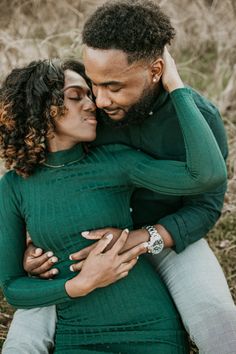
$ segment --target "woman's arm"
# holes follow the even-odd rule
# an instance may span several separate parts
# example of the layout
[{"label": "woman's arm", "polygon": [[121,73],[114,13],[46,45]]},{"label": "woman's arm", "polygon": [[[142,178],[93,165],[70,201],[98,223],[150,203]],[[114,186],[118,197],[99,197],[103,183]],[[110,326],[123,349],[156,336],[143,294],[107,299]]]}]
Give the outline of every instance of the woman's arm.
[{"label": "woman's arm", "polygon": [[0,181],[0,283],[7,301],[16,308],[28,308],[48,306],[54,304],[58,304],[68,301],[72,301],[76,297],[85,296],[96,288],[106,286],[128,275],[128,272],[136,265],[138,255],[145,252],[145,247],[141,245],[119,256],[120,251],[126,242],[129,233],[124,230],[118,242],[105,255],[103,252],[111,240],[112,236],[101,239],[84,263],[81,272],[75,276],[73,273],[66,279],[45,280],[29,277],[23,268],[23,257],[26,245],[26,236],[25,223],[21,213],[22,209],[19,190],[16,183],[20,181],[15,174],[10,172],[3,177]]},{"label": "woman's arm", "polygon": [[12,171],[1,178],[0,183],[0,283],[7,301],[13,306],[21,308],[29,308],[33,307],[46,306],[59,303],[70,300],[65,290],[65,280],[55,279],[53,283],[48,280],[43,281],[35,278],[29,278],[23,268],[23,257],[26,246],[26,236],[25,223],[20,213],[21,204],[20,195],[17,183],[19,181]]},{"label": "woman's arm", "polygon": [[[165,49],[164,58],[165,66],[162,80],[165,88],[169,93],[176,111],[178,119],[182,132],[185,145],[186,155],[186,162],[166,160],[157,160],[141,153],[136,152],[137,159],[135,162],[135,152],[129,154],[125,160],[125,170],[127,170],[133,183],[139,187],[144,187],[160,193],[171,195],[193,195],[208,191],[223,183],[227,178],[226,166],[222,155],[212,132],[204,118],[193,100],[191,92],[188,88],[184,88],[176,68],[174,61],[168,52]],[[169,140],[169,144],[173,143]]]}]

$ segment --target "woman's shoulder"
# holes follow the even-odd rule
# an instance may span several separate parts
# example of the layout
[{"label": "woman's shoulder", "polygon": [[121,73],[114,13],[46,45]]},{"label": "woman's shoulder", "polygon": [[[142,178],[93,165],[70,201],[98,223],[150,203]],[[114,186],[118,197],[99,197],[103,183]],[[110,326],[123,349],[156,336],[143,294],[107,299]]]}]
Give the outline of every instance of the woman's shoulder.
[{"label": "woman's shoulder", "polygon": [[0,186],[1,190],[6,189],[12,189],[16,187],[16,186],[19,182],[22,177],[19,176],[14,170],[10,170],[10,171],[5,172],[1,178],[0,179]]}]

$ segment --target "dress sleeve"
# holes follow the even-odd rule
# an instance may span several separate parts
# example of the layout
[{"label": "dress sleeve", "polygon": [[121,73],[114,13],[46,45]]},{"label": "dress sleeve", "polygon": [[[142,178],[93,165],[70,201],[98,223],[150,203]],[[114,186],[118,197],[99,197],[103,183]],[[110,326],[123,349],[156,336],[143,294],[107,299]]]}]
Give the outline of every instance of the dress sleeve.
[{"label": "dress sleeve", "polygon": [[0,281],[4,295],[9,303],[13,306],[19,308],[28,308],[48,306],[54,304],[58,304],[67,300],[72,301],[68,296],[65,289],[65,279],[45,280],[28,277],[23,268],[23,257],[26,245],[25,240],[26,231],[25,224],[20,212],[20,194],[16,184],[17,178],[12,178],[14,174],[10,172],[0,179]]},{"label": "dress sleeve", "polygon": [[[174,249],[177,254],[181,252],[191,244],[206,236],[208,231],[213,228],[213,227],[220,216],[224,201],[224,196],[227,189],[227,181],[224,182],[212,190],[193,196],[182,196],[182,206],[173,213],[162,216],[162,218],[157,218],[157,222],[166,228],[173,238],[175,244]],[[208,111],[203,110],[203,114],[209,123],[209,125],[216,139],[218,145],[225,160],[228,155],[227,138],[222,119],[219,112],[215,106],[210,115]]]},{"label": "dress sleeve", "polygon": [[170,95],[176,111],[183,136],[186,152],[186,162],[167,160],[161,160],[155,159],[139,151],[130,152],[130,157],[124,158],[122,165],[128,173],[132,183],[136,186],[146,188],[163,194],[179,196],[184,195],[195,195],[212,189],[226,181],[227,175],[225,163],[218,145],[210,128],[193,100],[191,92],[188,88],[181,88],[173,91]]}]

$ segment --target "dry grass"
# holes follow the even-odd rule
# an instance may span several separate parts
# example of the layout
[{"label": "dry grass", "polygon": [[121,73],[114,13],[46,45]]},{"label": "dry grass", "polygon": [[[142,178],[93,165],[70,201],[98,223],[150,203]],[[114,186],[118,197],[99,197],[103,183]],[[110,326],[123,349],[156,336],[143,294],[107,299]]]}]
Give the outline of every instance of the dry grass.
[{"label": "dry grass", "polygon": [[[236,301],[236,159],[236,99],[236,25],[236,0],[191,0],[160,0],[159,3],[170,16],[177,30],[177,37],[172,50],[178,64],[179,69],[184,80],[210,98],[220,107],[226,126],[229,138],[230,152],[228,161],[229,179],[229,185],[224,208],[223,216],[213,231],[209,235],[210,244],[222,265],[228,280],[233,297]],[[81,29],[85,20],[89,13],[105,0],[15,0],[9,1],[1,0],[0,29],[0,43],[1,59],[0,70],[2,79],[10,69],[34,59],[49,57],[81,57]],[[10,321],[12,311],[4,300],[0,297],[0,341],[4,338]]]}]

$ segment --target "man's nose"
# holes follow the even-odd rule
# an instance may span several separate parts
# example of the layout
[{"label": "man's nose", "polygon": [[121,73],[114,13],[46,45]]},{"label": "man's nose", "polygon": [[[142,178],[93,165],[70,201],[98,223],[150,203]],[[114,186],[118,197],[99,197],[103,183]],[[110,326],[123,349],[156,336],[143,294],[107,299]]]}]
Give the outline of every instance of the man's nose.
[{"label": "man's nose", "polygon": [[99,88],[101,89],[97,89],[95,101],[98,108],[103,109],[110,106],[112,102],[111,101],[107,92],[104,88]]}]

